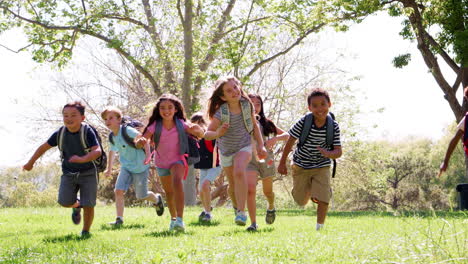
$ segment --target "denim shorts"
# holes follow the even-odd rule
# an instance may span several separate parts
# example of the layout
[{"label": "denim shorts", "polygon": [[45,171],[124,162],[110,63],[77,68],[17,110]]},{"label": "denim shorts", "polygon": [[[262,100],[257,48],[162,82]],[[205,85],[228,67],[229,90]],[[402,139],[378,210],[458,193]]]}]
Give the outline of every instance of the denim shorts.
[{"label": "denim shorts", "polygon": [[225,156],[220,153],[219,155],[220,161],[220,163],[223,168],[233,166],[233,160],[235,155],[240,152],[245,152],[252,153],[252,145],[249,145],[241,149],[237,152],[229,156]]},{"label": "denim shorts", "polygon": [[147,185],[149,173],[149,167],[144,171],[139,173],[135,173],[131,172],[127,169],[122,167],[118,176],[115,186],[115,190],[120,190],[127,191],[131,184],[133,184],[137,199],[142,199],[148,197],[148,192]]},{"label": "denim shorts", "polygon": [[[160,177],[162,177],[167,176],[171,174],[170,169],[160,168],[157,167],[157,172]],[[179,160],[179,161],[172,163],[170,167],[171,167],[177,164],[182,164],[182,165],[184,164],[182,160]]]},{"label": "denim shorts", "polygon": [[94,168],[88,171],[73,173],[64,173],[61,177],[59,190],[58,197],[58,203],[63,206],[69,206],[74,204],[77,200],[77,194],[80,190],[80,204],[85,207],[94,207],[96,204],[97,189],[98,181],[98,174]]},{"label": "denim shorts", "polygon": [[208,182],[213,183],[217,177],[218,177],[221,172],[221,166],[217,166],[219,167],[216,167],[208,169],[200,169],[199,188],[200,191],[202,187],[202,186],[205,181],[210,181]]}]

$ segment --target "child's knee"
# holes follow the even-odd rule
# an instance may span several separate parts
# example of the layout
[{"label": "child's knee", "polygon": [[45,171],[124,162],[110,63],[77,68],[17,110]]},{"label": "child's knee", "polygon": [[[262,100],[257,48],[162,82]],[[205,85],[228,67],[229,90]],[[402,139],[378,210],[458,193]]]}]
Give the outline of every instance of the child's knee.
[{"label": "child's knee", "polygon": [[116,196],[123,196],[125,192],[124,190],[116,189],[115,188],[114,193]]}]

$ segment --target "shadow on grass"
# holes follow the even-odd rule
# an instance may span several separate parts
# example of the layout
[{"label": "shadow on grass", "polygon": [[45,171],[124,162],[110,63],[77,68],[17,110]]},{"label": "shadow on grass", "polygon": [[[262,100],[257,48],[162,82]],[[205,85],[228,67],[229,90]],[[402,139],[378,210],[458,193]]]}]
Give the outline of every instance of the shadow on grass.
[{"label": "shadow on grass", "polygon": [[145,228],[145,225],[141,224],[133,224],[127,225],[129,224],[116,225],[102,224],[101,226],[101,230],[118,230],[135,229],[141,229]]},{"label": "shadow on grass", "polygon": [[184,235],[193,235],[194,233],[193,231],[189,231],[181,232],[165,230],[166,231],[158,231],[145,234],[145,236],[156,237],[176,237]]},{"label": "shadow on grass", "polygon": [[[367,217],[412,217],[429,218],[433,217],[456,218],[464,218],[468,217],[468,211],[400,211],[392,212],[370,211],[356,211],[352,212],[340,211],[329,211],[326,216],[346,218]],[[299,209],[277,210],[277,216],[315,216],[316,212],[314,208],[310,208],[306,209]]]},{"label": "shadow on grass", "polygon": [[220,225],[220,221],[216,220],[213,220],[209,222],[200,222],[198,221],[189,223],[188,225],[191,226],[216,226]]},{"label": "shadow on grass", "polygon": [[273,227],[267,227],[265,228],[260,228],[256,230],[258,231],[247,231],[245,228],[228,231],[223,233],[222,236],[231,236],[239,234],[258,235],[265,233],[269,233],[275,230],[274,229]]},{"label": "shadow on grass", "polygon": [[74,234],[67,234],[69,235],[51,237],[47,237],[43,239],[43,242],[48,243],[59,243],[71,241],[80,241],[89,239],[93,236],[92,235],[86,236],[82,236]]}]

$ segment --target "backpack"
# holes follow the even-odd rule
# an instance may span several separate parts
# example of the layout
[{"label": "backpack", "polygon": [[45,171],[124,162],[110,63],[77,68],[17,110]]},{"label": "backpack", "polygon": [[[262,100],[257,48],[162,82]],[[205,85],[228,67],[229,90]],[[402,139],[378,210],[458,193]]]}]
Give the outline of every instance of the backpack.
[{"label": "backpack", "polygon": [[[334,148],[333,144],[334,134],[334,122],[335,118],[334,114],[330,112],[327,116],[326,125],[326,137],[325,144],[333,150]],[[300,148],[303,146],[309,134],[313,124],[314,120],[313,115],[312,113],[307,113],[305,117],[303,128],[299,139],[298,146]],[[336,160],[332,159],[333,164],[332,177],[333,178],[335,177],[336,171]]]},{"label": "backpack", "polygon": [[[107,164],[107,156],[102,145],[102,140],[96,128],[91,125],[86,123],[82,123],[79,131],[81,144],[85,152],[85,153],[89,153],[90,149],[89,145],[87,141],[87,137],[86,133],[87,131],[87,127],[91,128],[96,136],[99,145],[101,149],[101,156],[94,160],[92,162],[99,173],[105,171]],[[65,129],[64,125],[59,129],[58,134],[57,143],[61,154],[61,158],[63,161],[63,140]]]},{"label": "backpack", "polygon": [[[122,125],[122,136],[126,143],[130,146],[134,148],[137,148],[134,142],[134,138],[132,138],[128,135],[127,128],[129,126],[133,128],[139,128],[144,126],[143,123],[138,120],[132,118],[128,116],[124,116],[121,123]],[[109,135],[109,140],[113,146],[115,144],[113,139],[114,135],[112,131]]]},{"label": "backpack", "polygon": [[[197,163],[200,161],[200,157],[198,141],[192,136],[187,134],[184,129],[183,124],[180,120],[176,118],[175,121],[179,137],[179,147],[180,145],[179,153],[185,156],[188,165],[192,165]],[[162,129],[162,122],[156,122],[155,131],[153,137],[153,141],[155,145],[154,148],[157,149]]]},{"label": "backpack", "polygon": [[[252,106],[248,100],[241,98],[240,102],[242,115],[245,127],[249,134],[252,134],[253,131],[252,114],[253,111]],[[227,103],[225,103],[220,106],[221,116],[221,122],[224,123],[229,123],[230,121],[230,115],[229,108]]]},{"label": "backpack", "polygon": [[216,149],[215,144],[216,146],[216,140],[210,140],[200,139],[199,144],[200,162],[196,163],[193,168],[200,169],[209,169],[218,166],[217,153],[215,153]]}]

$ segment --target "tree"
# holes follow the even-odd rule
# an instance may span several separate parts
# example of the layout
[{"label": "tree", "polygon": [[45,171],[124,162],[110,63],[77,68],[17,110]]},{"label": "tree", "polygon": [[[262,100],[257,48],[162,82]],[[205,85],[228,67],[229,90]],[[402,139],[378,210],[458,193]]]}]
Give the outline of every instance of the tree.
[{"label": "tree", "polygon": [[[303,42],[309,34],[318,32],[326,26],[331,26],[344,31],[350,21],[359,22],[369,12],[378,9],[378,0],[354,1],[305,1],[301,0],[289,1],[280,0],[272,1],[253,0],[238,3],[234,0],[195,1],[191,0],[138,1],[113,1],[109,0],[91,1],[77,1],[63,0],[59,1],[37,0],[33,1],[5,0],[0,2],[0,33],[15,27],[22,27],[28,38],[28,45],[16,51],[30,50],[35,61],[52,63],[61,68],[71,59],[78,40],[84,36],[98,39],[102,44],[116,52],[132,65],[145,81],[144,87],[158,96],[165,92],[170,92],[180,96],[189,113],[200,108],[199,101],[200,90],[206,83],[221,74],[232,73],[246,81],[264,65],[284,55]],[[282,45],[276,45],[280,39]]]}]

